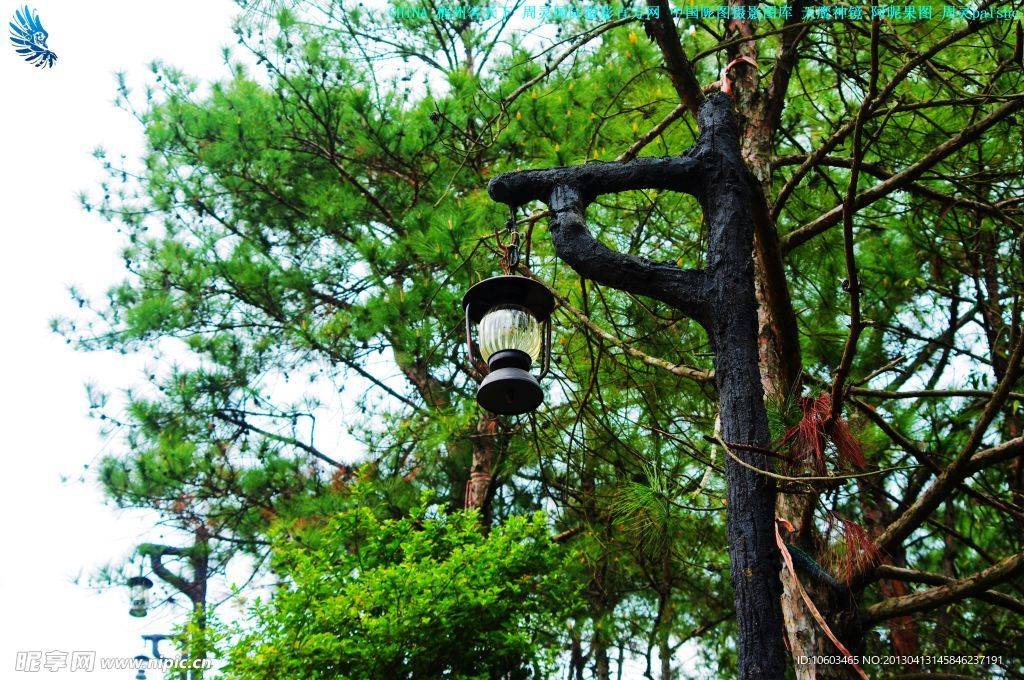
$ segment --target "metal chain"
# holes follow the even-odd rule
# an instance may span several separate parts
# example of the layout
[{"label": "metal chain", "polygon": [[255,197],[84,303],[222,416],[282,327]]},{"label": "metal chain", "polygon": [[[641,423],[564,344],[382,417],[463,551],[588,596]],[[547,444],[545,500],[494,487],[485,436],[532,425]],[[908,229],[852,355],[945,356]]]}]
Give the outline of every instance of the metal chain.
[{"label": "metal chain", "polygon": [[506,243],[502,243],[499,237],[498,244],[502,251],[501,264],[504,274],[508,275],[518,266],[520,259],[520,248],[521,234],[517,231],[516,206],[512,205],[510,208],[510,216],[506,222]]}]

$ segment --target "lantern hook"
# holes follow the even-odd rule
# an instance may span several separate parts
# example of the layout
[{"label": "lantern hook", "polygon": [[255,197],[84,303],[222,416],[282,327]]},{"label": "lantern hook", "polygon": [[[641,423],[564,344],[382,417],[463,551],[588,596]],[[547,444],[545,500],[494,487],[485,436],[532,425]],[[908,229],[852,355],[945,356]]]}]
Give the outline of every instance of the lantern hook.
[{"label": "lantern hook", "polygon": [[517,229],[517,221],[516,214],[517,206],[513,204],[510,207],[510,215],[506,223],[506,241],[503,243],[499,235],[497,240],[502,252],[501,259],[501,265],[504,274],[508,275],[517,267],[520,261],[520,247],[521,235]]}]

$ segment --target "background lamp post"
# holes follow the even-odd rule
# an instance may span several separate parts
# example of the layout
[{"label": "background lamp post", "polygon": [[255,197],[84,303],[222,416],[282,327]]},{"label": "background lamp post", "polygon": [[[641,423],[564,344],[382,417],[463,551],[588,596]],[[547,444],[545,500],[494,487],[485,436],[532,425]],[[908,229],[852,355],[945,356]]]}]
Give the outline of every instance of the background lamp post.
[{"label": "background lamp post", "polygon": [[147,591],[153,587],[153,583],[150,579],[140,576],[129,578],[127,584],[131,590],[131,607],[128,613],[134,617],[145,617],[147,613]]},{"label": "background lamp post", "polygon": [[[551,314],[554,308],[554,297],[541,283],[522,276],[506,275],[489,278],[472,286],[463,299],[467,346],[471,360],[479,364],[486,362],[487,375],[477,391],[477,401],[485,410],[502,415],[519,415],[536,409],[543,402],[543,392],[538,381],[548,372],[550,360],[551,328]],[[536,360],[542,360],[542,370],[537,378],[528,372]],[[471,328],[476,323],[479,353],[474,352]]]},{"label": "background lamp post", "polygon": [[165,640],[173,638],[174,636],[166,634],[145,634],[140,637],[144,640],[151,643],[153,658],[160,660],[164,658],[159,649],[159,643]]},{"label": "background lamp post", "polygon": [[139,662],[139,666],[136,673],[135,678],[137,680],[146,680],[147,676],[146,672],[145,665],[149,660],[149,657],[145,655],[137,655],[134,659]]}]

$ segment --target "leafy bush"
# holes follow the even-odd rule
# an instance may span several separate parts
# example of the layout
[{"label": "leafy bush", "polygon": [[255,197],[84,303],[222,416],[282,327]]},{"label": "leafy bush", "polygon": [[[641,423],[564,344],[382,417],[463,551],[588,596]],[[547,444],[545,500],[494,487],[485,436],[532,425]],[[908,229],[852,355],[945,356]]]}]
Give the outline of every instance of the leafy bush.
[{"label": "leafy bush", "polygon": [[575,600],[574,580],[564,577],[568,556],[551,538],[543,514],[514,517],[485,533],[475,512],[445,515],[423,503],[406,517],[379,519],[358,489],[350,506],[316,525],[279,526],[273,534],[275,569],[287,579],[269,604],[257,601],[230,654],[229,676],[240,678],[527,678],[544,676],[557,656],[561,630]]}]

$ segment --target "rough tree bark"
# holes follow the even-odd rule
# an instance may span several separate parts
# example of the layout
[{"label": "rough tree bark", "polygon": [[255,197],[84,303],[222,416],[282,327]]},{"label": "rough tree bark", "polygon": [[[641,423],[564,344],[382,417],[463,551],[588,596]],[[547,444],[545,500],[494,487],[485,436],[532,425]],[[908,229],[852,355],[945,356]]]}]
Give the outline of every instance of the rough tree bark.
[{"label": "rough tree bark", "polygon": [[[557,255],[581,275],[600,284],[663,301],[703,325],[713,346],[723,436],[726,443],[745,445],[733,452],[727,463],[727,534],[738,629],[739,678],[783,678],[786,663],[782,639],[780,557],[774,539],[775,481],[757,471],[771,469],[770,459],[752,450],[770,446],[758,360],[757,307],[754,293],[753,224],[750,181],[740,152],[739,137],[730,99],[720,92],[707,99],[699,108],[700,136],[696,146],[679,156],[510,173],[492,179],[488,189],[493,199],[516,207],[537,199],[546,203],[554,214],[549,225]],[[702,207],[709,229],[707,264],[704,270],[687,270],[610,250],[590,236],[584,217],[586,207],[600,194],[655,187],[694,195]]]},{"label": "rough tree bark", "polygon": [[499,445],[498,428],[498,417],[485,411],[481,411],[472,441],[472,462],[465,495],[465,507],[479,510],[482,524],[490,526],[491,519],[492,477],[492,471],[495,460],[496,449]]}]

